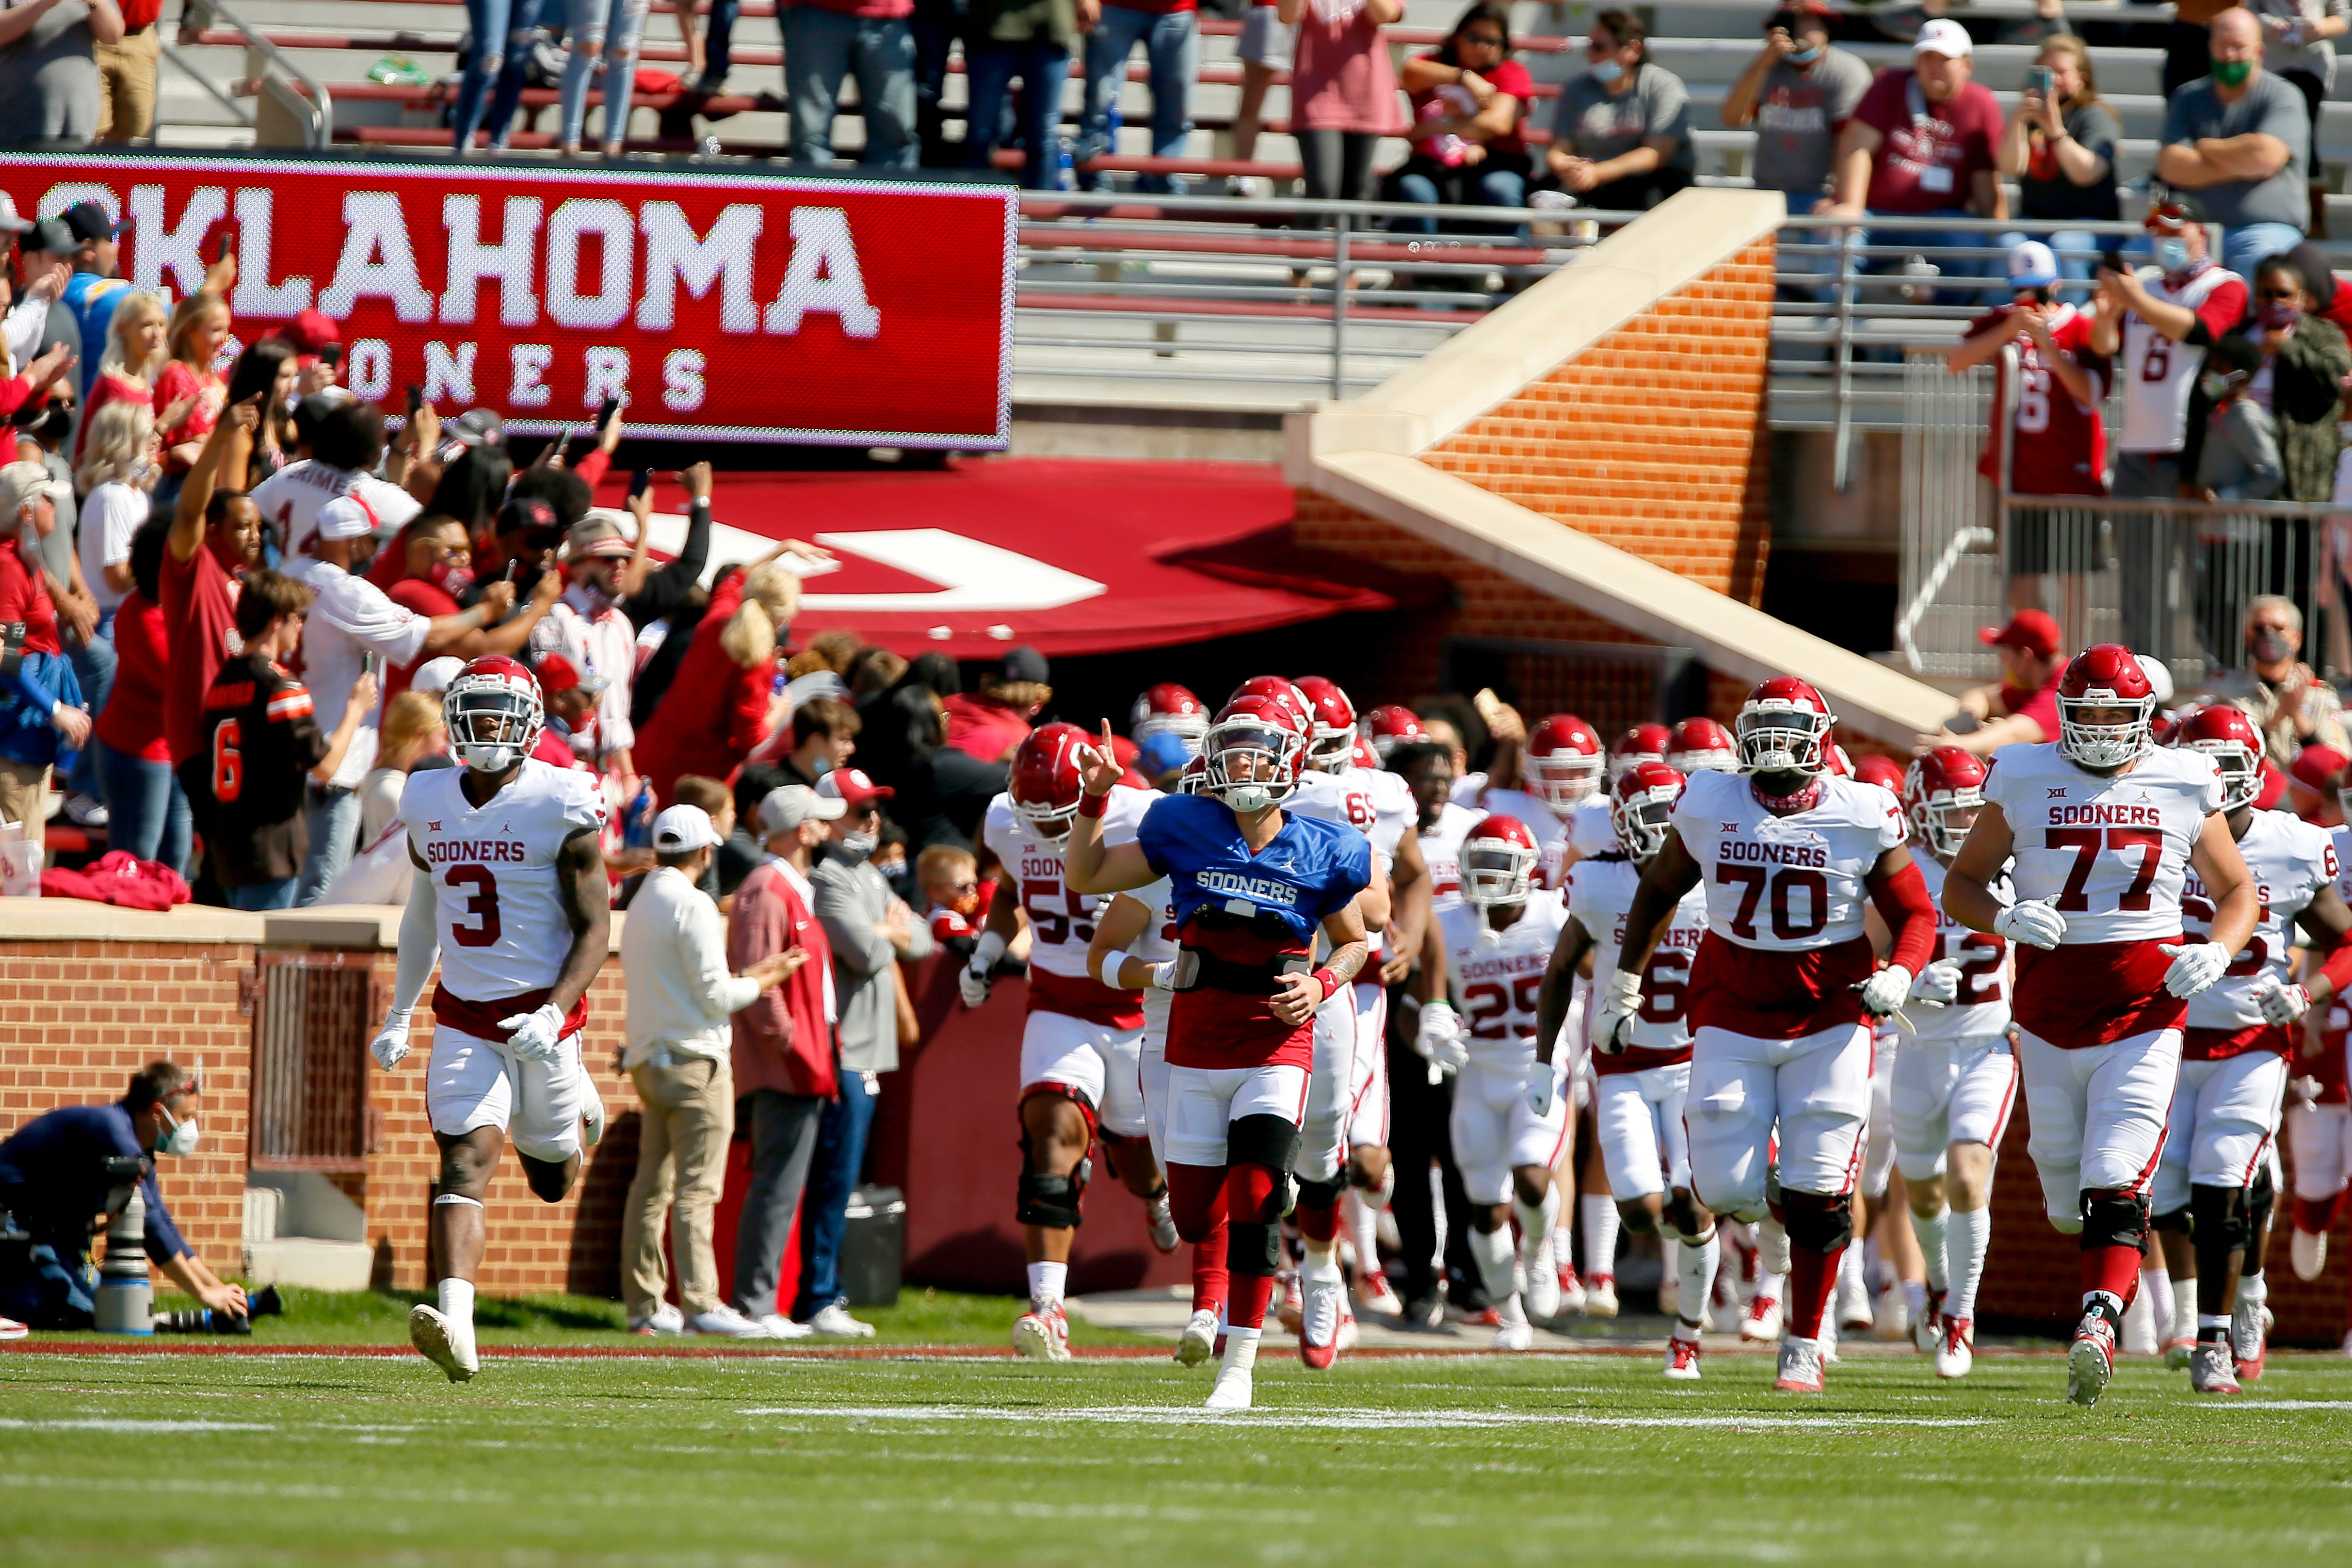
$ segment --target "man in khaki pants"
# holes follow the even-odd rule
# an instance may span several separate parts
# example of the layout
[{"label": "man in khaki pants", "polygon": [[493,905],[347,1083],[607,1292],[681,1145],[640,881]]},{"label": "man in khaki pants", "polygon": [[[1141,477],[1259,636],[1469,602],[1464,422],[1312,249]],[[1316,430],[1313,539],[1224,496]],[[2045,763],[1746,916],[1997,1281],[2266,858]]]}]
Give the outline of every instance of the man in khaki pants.
[{"label": "man in khaki pants", "polygon": [[[807,959],[806,950],[789,950],[757,961],[738,976],[726,970],[724,930],[716,905],[697,885],[719,839],[707,813],[693,805],[674,805],[658,814],[652,833],[656,862],[626,911],[619,949],[627,993],[625,1066],[644,1106],[638,1163],[625,1206],[623,1238],[624,1294],[633,1331],[710,1333],[746,1338],[768,1337],[768,1331],[722,1300],[712,1243],[712,1217],[721,1189],[735,1116],[730,1016],[791,974]],[[665,1211],[669,1213],[681,1305],[667,1305],[661,1239]]]}]

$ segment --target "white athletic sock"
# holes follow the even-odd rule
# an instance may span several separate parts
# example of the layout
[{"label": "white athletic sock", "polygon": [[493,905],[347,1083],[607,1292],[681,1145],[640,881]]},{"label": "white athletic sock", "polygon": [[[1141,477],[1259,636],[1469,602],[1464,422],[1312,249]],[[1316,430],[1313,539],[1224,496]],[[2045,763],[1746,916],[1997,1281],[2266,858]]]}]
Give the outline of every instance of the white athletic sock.
[{"label": "white athletic sock", "polygon": [[1226,1342],[1224,1353],[1220,1363],[1221,1369],[1238,1369],[1246,1373],[1253,1369],[1263,1332],[1262,1329],[1230,1327],[1224,1330]]},{"label": "white athletic sock", "polygon": [[2141,1293],[2149,1304],[2151,1329],[2160,1342],[2169,1337],[2175,1321],[2175,1293],[2168,1271],[2159,1260],[2140,1270]]},{"label": "white athletic sock", "polygon": [[2250,1275],[2242,1275],[2238,1288],[2237,1300],[2257,1305],[2265,1304],[2267,1298],[2267,1288],[2264,1275],[2257,1273]]},{"label": "white athletic sock", "polygon": [[1560,1207],[1560,1190],[1555,1185],[1546,1187],[1541,1204],[1532,1206],[1515,1200],[1515,1209],[1520,1228],[1519,1255],[1525,1268],[1530,1273],[1549,1266],[1551,1234],[1557,1224]]},{"label": "white athletic sock", "polygon": [[469,1340],[473,1332],[476,1288],[472,1281],[450,1278],[439,1281],[437,1288],[437,1308],[443,1315]]},{"label": "white athletic sock", "polygon": [[1516,1291],[1514,1274],[1515,1255],[1512,1236],[1507,1228],[1499,1226],[1492,1233],[1482,1233],[1473,1229],[1469,1237],[1470,1249],[1477,1264],[1485,1289],[1492,1302],[1499,1309]]},{"label": "white athletic sock", "polygon": [[1989,1247],[1991,1222],[1990,1206],[1971,1211],[1948,1210],[1942,1249],[1943,1266],[1948,1284],[1944,1310],[1947,1317],[1972,1320]]},{"label": "white athletic sock", "polygon": [[2196,1276],[2174,1279],[2174,1306],[2168,1340],[2194,1339],[2198,1316],[2198,1292]]},{"label": "white athletic sock", "polygon": [[1062,1301],[1066,1289],[1067,1268],[1066,1262],[1033,1262],[1026,1267],[1032,1304],[1040,1308]]},{"label": "white athletic sock", "polygon": [[1786,1283],[1786,1276],[1768,1271],[1759,1271],[1754,1296],[1768,1302],[1777,1303],[1782,1300]]},{"label": "white athletic sock", "polygon": [[1863,1246],[1847,1245],[1842,1255],[1839,1266],[1839,1288],[1843,1289],[1850,1288],[1859,1291],[1866,1291],[1865,1270],[1867,1243]]},{"label": "white athletic sock", "polygon": [[1587,1194],[1580,1197],[1580,1227],[1584,1249],[1584,1273],[1589,1277],[1613,1276],[1621,1221],[1614,1201],[1606,1194]]},{"label": "white athletic sock", "polygon": [[1678,1321],[1675,1331],[1681,1337],[1695,1337],[1697,1328],[1685,1326],[1704,1323],[1720,1259],[1720,1234],[1711,1228],[1705,1239],[1695,1243],[1685,1240],[1675,1242],[1678,1292]]},{"label": "white athletic sock", "polygon": [[[1914,1211],[1910,1214],[1911,1224],[1924,1259],[1927,1289],[1936,1292],[1948,1291],[1950,1278],[1947,1249],[1947,1237],[1953,1212],[1948,1205],[1931,1217],[1923,1217]],[[1914,1300],[1915,1315],[1920,1303]]]},{"label": "white athletic sock", "polygon": [[1310,1242],[1302,1261],[1301,1279],[1303,1283],[1344,1284],[1345,1277],[1337,1257],[1336,1243],[1322,1249],[1319,1255]]},{"label": "white athletic sock", "polygon": [[1360,1193],[1351,1190],[1343,1195],[1342,1205],[1343,1221],[1355,1252],[1357,1274],[1360,1283],[1381,1273],[1378,1237],[1378,1212]]}]

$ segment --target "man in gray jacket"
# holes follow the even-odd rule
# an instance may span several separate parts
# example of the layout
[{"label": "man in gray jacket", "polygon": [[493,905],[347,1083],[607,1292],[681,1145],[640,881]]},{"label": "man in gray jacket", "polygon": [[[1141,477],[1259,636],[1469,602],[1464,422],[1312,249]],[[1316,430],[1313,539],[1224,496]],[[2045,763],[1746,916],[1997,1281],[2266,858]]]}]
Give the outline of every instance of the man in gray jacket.
[{"label": "man in gray jacket", "polygon": [[873,1327],[850,1316],[841,1289],[839,1262],[848,1201],[859,1180],[878,1089],[878,1074],[897,1069],[898,1043],[897,962],[929,958],[934,946],[929,929],[891,890],[883,874],[870,863],[881,824],[880,804],[896,794],[855,768],[839,766],[818,781],[817,794],[845,802],[845,814],[828,824],[829,837],[812,875],[815,912],[832,946],[838,1004],[839,1099],[824,1109],[803,1207],[800,1282],[793,1317],[821,1335],[869,1337]]}]

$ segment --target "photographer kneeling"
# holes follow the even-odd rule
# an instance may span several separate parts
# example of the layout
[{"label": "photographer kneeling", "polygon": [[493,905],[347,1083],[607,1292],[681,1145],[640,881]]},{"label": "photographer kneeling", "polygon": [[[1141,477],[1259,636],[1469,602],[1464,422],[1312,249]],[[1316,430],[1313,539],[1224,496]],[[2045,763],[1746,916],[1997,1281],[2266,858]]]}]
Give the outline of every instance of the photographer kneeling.
[{"label": "photographer kneeling", "polygon": [[186,1292],[210,1308],[244,1316],[250,1309],[243,1288],[221,1280],[188,1250],[162,1199],[154,1165],[156,1154],[185,1158],[197,1150],[200,1082],[189,1071],[169,1061],[156,1061],[133,1077],[122,1100],[108,1105],[62,1107],[37,1117],[0,1142],[0,1215],[13,1216],[13,1225],[0,1225],[0,1314],[42,1329],[87,1329],[93,1321],[94,1303],[89,1261],[89,1240],[137,1184],[145,1206],[145,1248],[150,1258]]}]

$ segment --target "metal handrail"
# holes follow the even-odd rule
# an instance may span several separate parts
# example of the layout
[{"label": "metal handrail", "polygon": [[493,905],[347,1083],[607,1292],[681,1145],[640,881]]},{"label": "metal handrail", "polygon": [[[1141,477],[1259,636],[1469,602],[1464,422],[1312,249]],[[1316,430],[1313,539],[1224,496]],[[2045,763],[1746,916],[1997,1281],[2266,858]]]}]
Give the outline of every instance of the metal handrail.
[{"label": "metal handrail", "polygon": [[[239,123],[249,129],[254,128],[254,117],[235,98],[205,74],[172,42],[161,42],[160,48],[162,58],[214,99]],[[162,130],[166,121],[165,99],[159,92],[150,136],[151,141],[160,142]]]},{"label": "metal handrail", "polygon": [[[246,42],[247,78],[257,79],[272,102],[296,115],[306,125],[306,146],[314,152],[327,149],[332,143],[333,114],[331,98],[325,85],[300,67],[261,33],[242,20],[221,0],[184,0],[179,22],[183,29],[208,30],[215,22],[240,35]],[[268,75],[265,66],[273,66],[305,89],[300,94],[286,89]]]}]

